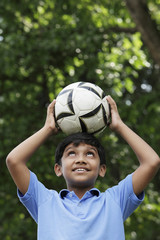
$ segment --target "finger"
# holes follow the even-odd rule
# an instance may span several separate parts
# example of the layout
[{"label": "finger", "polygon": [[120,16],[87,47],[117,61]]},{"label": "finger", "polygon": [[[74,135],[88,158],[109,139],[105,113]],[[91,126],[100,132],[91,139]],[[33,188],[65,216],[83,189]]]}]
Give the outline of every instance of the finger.
[{"label": "finger", "polygon": [[113,98],[109,95],[107,97],[106,95],[106,99],[110,102],[108,103],[112,103],[115,102]]},{"label": "finger", "polygon": [[55,98],[50,104],[52,107],[55,106],[56,100]]},{"label": "finger", "polygon": [[48,109],[49,114],[50,113],[54,113],[53,112],[55,106],[56,100],[55,99],[49,104]]},{"label": "finger", "polygon": [[117,110],[117,106],[116,103],[113,98],[112,98],[109,94],[106,98],[110,105],[111,109]]}]

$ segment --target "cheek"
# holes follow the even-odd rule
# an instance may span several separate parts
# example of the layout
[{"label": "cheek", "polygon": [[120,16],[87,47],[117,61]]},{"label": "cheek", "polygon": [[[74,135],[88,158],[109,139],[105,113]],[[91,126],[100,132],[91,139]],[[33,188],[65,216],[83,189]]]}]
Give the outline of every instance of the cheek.
[{"label": "cheek", "polygon": [[71,168],[72,167],[68,164],[62,164],[62,174],[64,177],[70,174]]}]

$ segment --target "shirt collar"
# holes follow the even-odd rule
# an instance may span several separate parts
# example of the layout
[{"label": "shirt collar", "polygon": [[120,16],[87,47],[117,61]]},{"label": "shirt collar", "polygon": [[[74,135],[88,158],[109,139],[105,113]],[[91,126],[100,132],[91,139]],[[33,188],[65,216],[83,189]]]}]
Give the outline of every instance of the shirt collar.
[{"label": "shirt collar", "polygon": [[92,188],[90,191],[90,193],[94,196],[95,196],[99,197],[100,193],[100,191],[96,188]]},{"label": "shirt collar", "polygon": [[62,199],[69,193],[69,190],[65,189],[62,189],[59,194]]},{"label": "shirt collar", "polygon": [[[93,188],[88,191],[94,196],[97,196],[97,198],[100,194],[100,192],[97,188]],[[62,199],[64,199],[64,198],[70,191],[66,189],[62,189],[59,194]]]}]

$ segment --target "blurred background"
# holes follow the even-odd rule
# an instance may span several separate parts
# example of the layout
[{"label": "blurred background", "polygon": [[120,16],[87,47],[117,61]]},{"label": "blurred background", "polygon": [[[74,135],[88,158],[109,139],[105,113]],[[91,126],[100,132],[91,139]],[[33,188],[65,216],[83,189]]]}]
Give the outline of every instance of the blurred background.
[{"label": "blurred background", "polygon": [[[129,126],[143,138],[160,154],[160,37],[160,0],[121,0],[94,0],[81,0],[77,1],[69,0],[26,0],[20,1],[0,0],[0,7],[0,240],[20,240],[24,239],[35,240],[37,227],[25,209],[18,200],[16,193],[16,188],[6,168],[5,160],[8,153],[19,143],[41,128],[45,121],[47,106],[66,85],[79,81],[95,83],[116,100],[121,117],[124,121]],[[147,188],[144,202],[125,223],[126,240],[160,240],[160,171]],[[102,191],[116,183],[137,168],[138,162],[133,152],[119,136],[107,129],[99,137],[106,150],[108,171],[104,180],[98,179],[96,186]],[[53,172],[54,158],[54,152],[58,142],[62,140],[64,136],[62,133],[51,138],[37,151],[28,164],[29,168],[36,173],[39,179],[49,188],[53,188],[58,191],[66,186],[63,179],[57,178]]]}]

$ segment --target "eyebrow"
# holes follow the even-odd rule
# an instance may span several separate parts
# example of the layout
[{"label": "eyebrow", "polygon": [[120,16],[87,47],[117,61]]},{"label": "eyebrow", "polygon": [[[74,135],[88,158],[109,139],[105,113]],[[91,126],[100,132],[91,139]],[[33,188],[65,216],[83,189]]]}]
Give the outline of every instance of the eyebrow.
[{"label": "eyebrow", "polygon": [[[88,150],[92,150],[97,153],[98,153],[98,151],[96,147],[92,146],[90,146],[92,147],[88,146]],[[67,152],[71,149],[77,148],[77,147],[73,145],[74,146],[66,147],[67,148],[63,151],[66,152]]]},{"label": "eyebrow", "polygon": [[66,152],[73,148],[75,146],[70,146],[72,147],[68,147],[63,151]]},{"label": "eyebrow", "polygon": [[97,147],[89,147],[90,150],[93,150],[97,153],[98,152],[96,148]]}]

